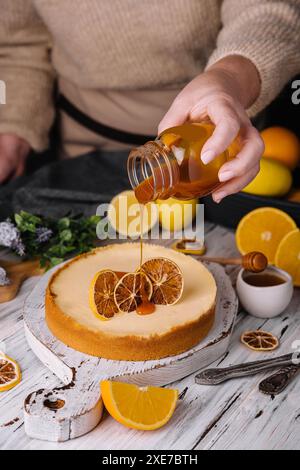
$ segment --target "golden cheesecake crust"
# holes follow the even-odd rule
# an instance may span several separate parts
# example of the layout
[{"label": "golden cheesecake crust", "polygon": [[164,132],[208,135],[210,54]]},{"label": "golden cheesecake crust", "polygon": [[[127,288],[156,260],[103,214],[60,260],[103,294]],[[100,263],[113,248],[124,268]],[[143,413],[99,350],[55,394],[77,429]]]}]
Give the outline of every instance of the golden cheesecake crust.
[{"label": "golden cheesecake crust", "polygon": [[118,335],[89,328],[70,316],[67,311],[63,311],[58,304],[54,286],[62,273],[79,260],[87,258],[100,250],[105,250],[106,247],[102,247],[77,257],[68,262],[56,271],[52,276],[50,280],[46,291],[45,302],[46,322],[51,332],[60,340],[68,346],[87,354],[108,359],[119,360],[151,360],[179,354],[195,346],[208,334],[214,323],[215,303],[213,302],[211,306],[195,320],[178,325],[163,334],[152,334],[146,337],[139,335]]}]

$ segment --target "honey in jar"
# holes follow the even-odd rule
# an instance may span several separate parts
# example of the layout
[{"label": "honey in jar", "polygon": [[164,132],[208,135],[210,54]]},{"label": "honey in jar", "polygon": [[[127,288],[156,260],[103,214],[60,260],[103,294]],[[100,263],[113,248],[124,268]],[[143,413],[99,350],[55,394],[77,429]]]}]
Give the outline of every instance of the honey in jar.
[{"label": "honey in jar", "polygon": [[219,169],[229,158],[228,150],[216,157],[213,161],[205,165],[201,160],[201,152],[205,143],[213,133],[215,127],[211,124],[184,123],[185,124],[168,129],[159,135],[155,141],[151,141],[131,151],[128,160],[128,175],[138,201],[142,204],[159,199],[165,199],[172,197],[183,200],[206,196],[221,186],[218,176]]}]

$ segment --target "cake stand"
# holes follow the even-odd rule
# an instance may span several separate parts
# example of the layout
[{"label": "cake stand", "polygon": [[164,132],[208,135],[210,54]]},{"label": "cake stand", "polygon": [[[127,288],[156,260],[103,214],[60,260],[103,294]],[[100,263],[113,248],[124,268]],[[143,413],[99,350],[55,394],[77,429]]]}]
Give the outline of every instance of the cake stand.
[{"label": "cake stand", "polygon": [[228,348],[238,307],[238,301],[230,280],[222,267],[213,263],[207,266],[215,278],[217,287],[216,317],[214,326],[208,336],[195,347],[179,355],[156,360],[144,361],[114,361],[87,355],[70,348],[55,338],[47,327],[45,320],[44,300],[46,288],[50,277],[56,268],[45,273],[26,299],[24,307],[24,324],[26,337],[30,347],[42,362],[65,384],[53,389],[42,389],[34,391],[26,397],[24,405],[25,430],[28,435],[35,438],[58,442],[76,438],[92,430],[101,420],[103,409],[99,385],[101,380],[112,379],[136,384],[140,386],[151,385],[159,386],[169,384],[204,368],[224,354]]}]

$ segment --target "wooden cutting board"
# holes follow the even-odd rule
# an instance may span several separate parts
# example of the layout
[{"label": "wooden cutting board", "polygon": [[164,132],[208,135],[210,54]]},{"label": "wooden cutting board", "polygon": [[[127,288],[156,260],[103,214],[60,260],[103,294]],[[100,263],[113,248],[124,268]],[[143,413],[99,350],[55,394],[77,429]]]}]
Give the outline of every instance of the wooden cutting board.
[{"label": "wooden cutting board", "polygon": [[40,264],[39,260],[27,261],[16,263],[9,262],[5,260],[0,260],[0,266],[6,270],[7,275],[11,282],[8,286],[0,286],[0,303],[6,302],[11,300],[15,298],[23,282],[30,277],[43,274],[45,269],[40,268]]},{"label": "wooden cutting board", "polygon": [[194,348],[180,355],[152,361],[113,361],[87,355],[71,349],[55,338],[49,330],[45,322],[44,301],[45,291],[49,278],[54,270],[45,273],[25,302],[24,311],[24,321],[27,340],[32,350],[48,368],[60,378],[64,385],[53,389],[42,389],[34,391],[25,399],[24,409],[25,423],[25,431],[30,437],[53,441],[63,441],[75,438],[90,431],[98,424],[101,419],[103,408],[99,384],[101,380],[112,378],[122,381],[134,383],[140,386],[169,384],[205,367],[223,355],[228,348],[231,334],[233,328],[238,306],[238,301],[230,280],[221,266],[210,263],[209,268],[215,278],[218,288],[215,325],[209,335]]}]

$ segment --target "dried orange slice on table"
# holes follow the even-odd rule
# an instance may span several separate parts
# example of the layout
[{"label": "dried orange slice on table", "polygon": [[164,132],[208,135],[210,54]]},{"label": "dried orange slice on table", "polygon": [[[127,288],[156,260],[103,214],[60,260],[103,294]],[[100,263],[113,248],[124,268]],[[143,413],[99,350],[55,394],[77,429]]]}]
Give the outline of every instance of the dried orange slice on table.
[{"label": "dried orange slice on table", "polygon": [[242,334],[241,338],[241,342],[249,348],[255,351],[270,351],[275,349],[278,347],[279,343],[278,339],[273,335],[271,333],[259,330],[254,331],[247,331]]},{"label": "dried orange slice on table", "polygon": [[150,301],[152,294],[153,290],[151,282],[148,277],[144,273],[140,272],[134,273],[128,273],[123,276],[119,281],[115,288],[114,293],[114,300],[120,312],[127,313],[136,310],[139,305],[141,304],[145,297]]},{"label": "dried orange slice on table", "polygon": [[15,361],[1,352],[0,353],[0,392],[8,391],[20,383],[21,379],[21,373],[20,368],[16,361]]},{"label": "dried orange slice on table", "polygon": [[236,235],[236,241],[238,249],[242,255],[252,251],[260,251],[267,257],[270,263],[274,263],[276,250],[279,244],[285,235],[296,228],[296,224],[290,216],[281,210],[270,207],[263,207],[252,211],[242,218],[237,228]]},{"label": "dried orange slice on table", "polygon": [[154,304],[169,305],[174,305],[181,297],[183,290],[183,275],[176,263],[166,258],[153,258],[155,259],[150,259],[143,263],[140,270],[145,273],[151,281],[153,288],[153,293],[151,299]]},{"label": "dried orange slice on table", "polygon": [[90,285],[89,296],[89,300],[90,306],[95,315],[99,318],[104,320],[113,317],[119,311],[118,307],[115,302],[114,297],[114,291],[119,279],[117,275],[113,270],[105,269],[98,272],[94,277]]},{"label": "dried orange slice on table", "polygon": [[174,389],[161,388],[149,386],[143,387],[139,387],[135,385],[111,381],[101,381],[101,388],[102,398],[106,408],[110,415],[120,423],[130,428],[142,430],[154,430],[160,428],[168,422],[174,413],[178,397],[178,391]]},{"label": "dried orange slice on table", "polygon": [[277,249],[275,257],[275,265],[281,269],[287,272],[292,276],[293,280],[295,286],[300,286],[300,230],[297,228],[286,235],[281,241]]}]

